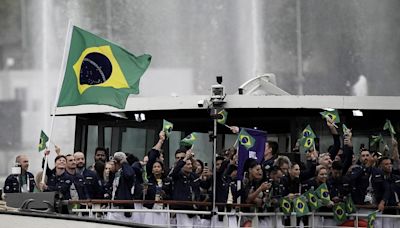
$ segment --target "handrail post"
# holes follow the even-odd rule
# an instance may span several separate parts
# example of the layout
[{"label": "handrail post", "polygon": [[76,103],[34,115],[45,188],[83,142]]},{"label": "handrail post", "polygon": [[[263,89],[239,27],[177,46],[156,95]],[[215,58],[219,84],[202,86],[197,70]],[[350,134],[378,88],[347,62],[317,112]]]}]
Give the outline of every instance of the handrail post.
[{"label": "handrail post", "polygon": [[292,227],[296,227],[297,222],[296,213],[294,212],[292,212],[290,216],[290,226]]},{"label": "handrail post", "polygon": [[167,227],[170,228],[171,226],[171,215],[170,211],[169,204],[167,204],[167,213],[168,221],[167,219],[168,223]]}]

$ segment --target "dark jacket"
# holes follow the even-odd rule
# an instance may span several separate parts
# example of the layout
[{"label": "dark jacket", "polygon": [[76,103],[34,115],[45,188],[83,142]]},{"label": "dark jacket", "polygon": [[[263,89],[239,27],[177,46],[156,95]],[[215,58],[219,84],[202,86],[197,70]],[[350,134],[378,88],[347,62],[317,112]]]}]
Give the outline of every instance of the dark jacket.
[{"label": "dark jacket", "polygon": [[86,199],[87,194],[86,193],[84,185],[84,181],[83,176],[82,176],[78,174],[74,177],[70,175],[65,171],[65,172],[58,176],[56,174],[55,169],[51,170],[46,172],[46,174],[48,179],[47,182],[48,189],[47,187],[46,191],[55,191],[59,192],[61,200],[67,200],[71,199],[70,190],[72,184],[73,182],[78,193],[79,199]]},{"label": "dark jacket", "polygon": [[86,188],[87,192],[87,198],[90,199],[101,199],[102,197],[101,187],[99,184],[99,180],[96,173],[95,172],[85,168],[81,174],[84,178],[84,184]]},{"label": "dark jacket", "polygon": [[382,200],[387,201],[390,196],[390,189],[389,185],[387,181],[385,181],[383,172],[379,169],[374,167],[355,166],[347,177],[352,185],[352,191],[351,189],[352,198],[355,204],[361,204],[361,205],[365,204],[364,199],[367,194],[368,187],[371,181],[371,184],[376,203],[378,203]]},{"label": "dark jacket", "polygon": [[[126,162],[125,162],[121,164],[122,166],[120,170],[118,170],[116,174],[115,174],[113,187],[114,188],[115,186],[114,184],[118,184],[116,187],[116,189],[113,189],[113,193],[115,190],[115,195],[113,195],[113,199],[116,200],[130,200],[132,199],[132,195],[131,191],[133,186],[134,177],[134,173],[132,167]],[[133,208],[133,205],[124,205],[121,207],[128,208]]]},{"label": "dark jacket", "polygon": [[[172,192],[172,200],[181,201],[198,201],[200,192],[199,189],[199,179],[197,175],[193,172],[192,172],[187,175],[185,175],[181,170],[185,163],[183,160],[178,161],[171,174],[172,181],[173,185]],[[174,209],[192,210],[194,206],[186,205],[173,206]]]},{"label": "dark jacket", "polygon": [[[21,179],[20,175],[9,175],[6,179],[4,185],[4,193],[16,193],[21,192],[21,188],[20,183]],[[35,187],[35,182],[33,174],[29,172],[26,172],[26,180],[29,181],[29,187],[28,191],[31,192],[33,192]]]}]

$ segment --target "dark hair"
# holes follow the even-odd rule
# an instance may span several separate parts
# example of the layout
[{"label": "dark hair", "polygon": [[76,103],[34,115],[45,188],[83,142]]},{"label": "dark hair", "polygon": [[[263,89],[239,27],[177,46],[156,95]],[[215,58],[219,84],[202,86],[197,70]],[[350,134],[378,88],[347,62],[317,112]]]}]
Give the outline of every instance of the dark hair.
[{"label": "dark hair", "polygon": [[221,156],[217,156],[216,159],[216,161],[222,160],[223,162],[225,159],[225,158]]},{"label": "dark hair", "polygon": [[154,167],[154,164],[159,163],[162,169],[163,170],[164,170],[164,166],[163,162],[156,160],[153,164]]},{"label": "dark hair", "polygon": [[332,164],[332,169],[335,170],[341,170],[339,171],[343,170],[343,166],[341,162],[339,161],[334,161]]},{"label": "dark hair", "polygon": [[59,155],[55,158],[54,162],[55,162],[60,159],[63,158],[66,160],[67,160],[65,155]]},{"label": "dark hair", "polygon": [[180,148],[176,150],[175,155],[175,156],[179,153],[186,153],[187,149],[184,148]]},{"label": "dark hair", "polygon": [[244,166],[244,171],[247,172],[248,172],[249,169],[253,168],[258,165],[259,165],[259,164],[256,159],[250,158],[249,158],[245,161]]},{"label": "dark hair", "polygon": [[107,150],[103,147],[97,147],[95,150],[95,155],[96,155],[98,151],[104,151],[107,156]]},{"label": "dark hair", "polygon": [[274,175],[278,173],[280,170],[282,173],[281,169],[278,168],[280,167],[272,166],[274,167],[270,170],[269,174],[272,175]]},{"label": "dark hair", "polygon": [[105,167],[105,163],[101,161],[97,161],[96,163],[95,161],[94,168],[97,174],[97,176],[101,178],[102,180],[104,177],[104,175],[103,175]]},{"label": "dark hair", "polygon": [[204,169],[204,165],[203,161],[202,161],[199,159],[195,160],[199,163],[202,169],[203,171]]},{"label": "dark hair", "polygon": [[128,158],[126,158],[129,165],[133,165],[132,164],[139,161],[139,159],[134,155],[130,153],[126,153],[127,157]]},{"label": "dark hair", "polygon": [[268,145],[271,149],[272,151],[272,155],[276,155],[278,153],[279,147],[278,143],[274,141],[267,141]]},{"label": "dark hair", "polygon": [[232,164],[229,164],[225,171],[225,175],[228,176],[229,176],[233,173],[232,172],[237,170],[237,166]]},{"label": "dark hair", "polygon": [[385,156],[381,157],[378,161],[378,164],[376,165],[380,166],[383,161],[386,160],[391,160],[392,162],[392,159],[388,158],[390,157]]}]

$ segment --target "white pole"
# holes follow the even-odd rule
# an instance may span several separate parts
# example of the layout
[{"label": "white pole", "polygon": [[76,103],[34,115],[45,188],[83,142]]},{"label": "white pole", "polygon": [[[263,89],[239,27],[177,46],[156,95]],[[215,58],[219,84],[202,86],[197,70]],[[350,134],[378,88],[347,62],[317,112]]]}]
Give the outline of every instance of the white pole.
[{"label": "white pole", "polygon": [[[52,115],[50,129],[49,137],[49,141],[51,141],[53,132],[55,115],[57,107],[57,103],[59,96],[60,91],[63,80],[62,81],[64,74],[66,68],[67,56],[69,52],[72,35],[72,30],[73,28],[71,20],[68,20],[68,25],[66,39],[64,49],[62,62],[59,73],[59,77],[57,87],[55,99],[53,109],[51,115]],[[41,182],[44,183],[45,178],[47,169],[48,159],[48,155],[45,155],[45,161],[43,169],[42,179]]]}]

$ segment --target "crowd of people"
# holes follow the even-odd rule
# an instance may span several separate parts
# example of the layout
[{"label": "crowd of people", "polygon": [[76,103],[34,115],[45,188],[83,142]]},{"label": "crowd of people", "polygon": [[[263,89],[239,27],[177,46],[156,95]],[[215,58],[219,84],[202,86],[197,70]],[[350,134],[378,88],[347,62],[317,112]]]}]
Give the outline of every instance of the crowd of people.
[{"label": "crowd of people", "polygon": [[[212,168],[202,161],[195,158],[195,152],[190,148],[183,147],[176,150],[173,168],[169,169],[164,165],[164,156],[162,149],[166,136],[162,130],[159,134],[159,140],[143,159],[139,159],[135,155],[117,151],[110,160],[105,148],[96,148],[94,159],[96,163],[86,166],[84,153],[80,152],[65,155],[56,147],[55,168],[46,167],[46,179],[44,183],[40,181],[41,175],[37,175],[36,182],[34,177],[28,170],[29,161],[26,155],[18,155],[15,161],[21,165],[21,175],[9,175],[4,184],[4,193],[15,192],[58,191],[62,200],[97,199],[126,200],[153,200],[153,203],[113,204],[112,208],[143,209],[164,209],[166,204],[156,202],[161,200],[210,202],[225,203],[226,205],[218,204],[216,210],[221,211],[235,210],[230,205],[237,202],[252,205],[252,207],[242,207],[241,211],[273,212],[280,211],[280,200],[285,197],[291,200],[310,190],[314,190],[325,183],[329,191],[330,201],[317,210],[330,213],[334,204],[345,201],[350,196],[356,205],[371,205],[377,208],[359,208],[358,213],[368,213],[377,209],[385,214],[398,214],[397,209],[388,209],[388,206],[399,206],[400,182],[398,145],[396,139],[392,137],[390,157],[383,155],[378,151],[370,151],[362,146],[359,151],[359,158],[355,156],[352,139],[352,133],[349,129],[341,136],[333,122],[326,121],[334,142],[326,152],[320,153],[312,147],[306,151],[306,162],[295,161],[279,154],[277,141],[266,141],[264,155],[262,162],[249,158],[244,162],[244,178],[238,187],[238,155],[235,148],[224,149],[216,158],[215,170],[216,176],[214,177]],[[175,224],[192,227],[198,225],[206,226],[215,225],[244,226],[252,221],[252,217],[245,217],[238,221],[236,216],[228,216],[228,221],[223,221],[223,216],[213,215],[194,215],[177,213],[174,218]],[[150,224],[165,224],[171,222],[165,213],[137,213],[107,213],[106,218]],[[212,211],[210,204],[197,205],[193,204],[173,204],[169,209]],[[396,227],[400,223],[400,219],[385,218],[375,221],[376,227]],[[338,225],[332,218],[315,217],[314,227],[333,226]],[[259,217],[258,222],[260,227],[273,227],[272,219],[268,217]],[[278,219],[277,227],[289,226],[289,219],[283,216]],[[307,225],[308,221],[303,217],[298,217],[298,225]],[[62,208],[62,213],[67,213],[77,204]],[[214,179],[216,183],[215,197],[212,189]],[[51,153],[47,149],[46,154]]]}]

